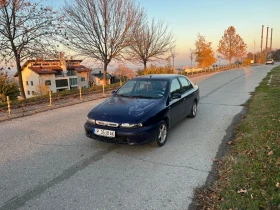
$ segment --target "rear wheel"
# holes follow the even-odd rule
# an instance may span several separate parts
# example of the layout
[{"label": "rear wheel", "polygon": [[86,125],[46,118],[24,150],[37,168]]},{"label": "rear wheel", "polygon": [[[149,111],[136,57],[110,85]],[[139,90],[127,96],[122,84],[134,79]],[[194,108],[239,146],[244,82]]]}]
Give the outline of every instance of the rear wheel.
[{"label": "rear wheel", "polygon": [[195,118],[197,113],[197,101],[193,101],[195,102],[193,103],[191,111],[189,115],[188,116],[188,117],[193,118]]},{"label": "rear wheel", "polygon": [[167,138],[168,130],[166,122],[162,120],[159,124],[158,128],[157,129],[157,133],[155,138],[151,144],[154,146],[159,146],[159,147],[163,146],[166,142]]}]

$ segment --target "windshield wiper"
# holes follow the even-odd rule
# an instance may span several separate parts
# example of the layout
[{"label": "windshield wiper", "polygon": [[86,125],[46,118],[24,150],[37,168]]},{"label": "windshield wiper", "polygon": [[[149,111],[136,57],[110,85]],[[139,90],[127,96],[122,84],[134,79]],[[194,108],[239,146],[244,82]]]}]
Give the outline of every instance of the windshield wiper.
[{"label": "windshield wiper", "polygon": [[118,96],[125,97],[129,97],[129,98],[133,96],[129,95],[119,94],[115,94]]},{"label": "windshield wiper", "polygon": [[131,97],[142,98],[148,98],[153,99],[155,97],[141,95],[134,95]]}]

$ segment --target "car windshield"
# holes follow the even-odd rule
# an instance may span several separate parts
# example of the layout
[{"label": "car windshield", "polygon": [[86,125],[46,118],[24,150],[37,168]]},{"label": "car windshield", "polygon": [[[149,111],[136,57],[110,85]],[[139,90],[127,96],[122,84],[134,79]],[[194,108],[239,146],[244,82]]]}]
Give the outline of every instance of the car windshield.
[{"label": "car windshield", "polygon": [[117,95],[124,97],[143,98],[159,98],[163,97],[164,93],[165,93],[167,85],[167,80],[144,79],[142,80],[136,79],[138,80],[130,80],[117,91],[116,94]]}]

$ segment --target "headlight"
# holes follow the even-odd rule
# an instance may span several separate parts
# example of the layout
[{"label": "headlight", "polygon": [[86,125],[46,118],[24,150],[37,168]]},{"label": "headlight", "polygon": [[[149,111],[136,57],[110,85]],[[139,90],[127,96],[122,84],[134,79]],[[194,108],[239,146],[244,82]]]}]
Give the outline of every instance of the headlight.
[{"label": "headlight", "polygon": [[143,126],[142,123],[133,124],[129,123],[122,123],[121,126],[123,128],[138,128]]},{"label": "headlight", "polygon": [[95,120],[88,117],[87,118],[87,122],[93,124],[95,124]]}]

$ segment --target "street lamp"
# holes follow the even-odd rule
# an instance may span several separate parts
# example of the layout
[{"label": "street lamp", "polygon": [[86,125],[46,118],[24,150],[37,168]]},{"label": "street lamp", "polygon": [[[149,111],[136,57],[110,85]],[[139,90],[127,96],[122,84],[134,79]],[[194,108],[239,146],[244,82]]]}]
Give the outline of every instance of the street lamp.
[{"label": "street lamp", "polygon": [[218,69],[220,69],[220,62],[221,56],[217,55],[218,62],[219,64]]},{"label": "street lamp", "polygon": [[191,71],[193,76],[192,62],[192,61],[194,57],[193,54],[194,52],[195,51],[190,48],[190,52],[191,66]]},{"label": "street lamp", "polygon": [[191,70],[192,68],[193,53],[194,51],[190,48],[190,52],[191,66]]}]

